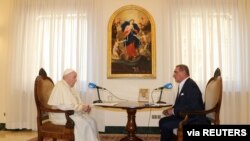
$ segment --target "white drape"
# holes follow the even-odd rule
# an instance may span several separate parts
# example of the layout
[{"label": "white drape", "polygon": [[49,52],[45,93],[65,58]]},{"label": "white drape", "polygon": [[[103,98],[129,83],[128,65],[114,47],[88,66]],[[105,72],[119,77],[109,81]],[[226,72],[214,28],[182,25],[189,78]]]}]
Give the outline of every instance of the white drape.
[{"label": "white drape", "polygon": [[192,77],[197,81],[203,91],[208,80],[210,78],[217,67],[221,68],[223,81],[223,97],[221,113],[221,123],[228,124],[243,124],[250,123],[250,110],[249,106],[250,100],[250,77],[249,73],[250,69],[250,42],[249,44],[250,36],[250,1],[246,0],[166,0],[163,7],[164,37],[164,46],[168,47],[163,50],[165,58],[172,68],[177,64],[181,63],[186,64],[190,67]]},{"label": "white drape", "polygon": [[[97,12],[96,7],[100,8],[100,4],[95,3],[94,0],[13,0],[13,11],[10,39],[11,50],[9,55],[10,59],[9,85],[7,98],[6,121],[6,128],[9,129],[25,128],[30,129],[36,129],[36,110],[34,100],[34,82],[35,78],[38,74],[39,69],[43,67],[55,83],[61,79],[63,71],[68,68],[74,68],[78,73],[78,79],[77,86],[81,91],[85,98],[88,81],[97,81],[98,77],[96,74],[95,70],[98,70],[98,66],[93,65],[98,63],[99,52],[97,52],[98,48],[97,40],[101,34],[97,34],[99,28],[94,28],[96,23],[101,23],[101,18],[97,18],[95,12]],[[102,126],[102,119],[99,119],[98,125]],[[88,98],[89,101],[84,101],[89,103],[92,99],[93,96]]]},{"label": "white drape", "polygon": [[[89,102],[97,95],[92,95],[87,91],[87,82],[91,81],[98,82],[100,71],[98,70],[105,68],[98,60],[103,60],[103,53],[101,47],[106,43],[102,37],[106,30],[102,14],[102,0],[68,0],[13,0],[13,12],[10,39],[10,68],[7,74],[9,77],[6,105],[6,128],[11,129],[21,128],[36,129],[36,112],[33,94],[34,81],[41,66],[45,69],[55,82],[61,79],[63,70],[69,67],[75,69],[78,73],[78,81],[77,85],[83,93],[83,97]],[[161,48],[163,50],[157,53],[163,61],[162,67],[167,73],[163,75],[166,80],[172,80],[172,71],[166,71],[165,63],[170,68],[174,68],[176,64],[182,63],[186,64],[190,67],[191,77],[195,79],[203,91],[208,80],[213,74],[214,70],[218,67],[222,69],[223,85],[223,97],[221,113],[221,122],[228,124],[250,123],[250,107],[249,109],[250,97],[249,80],[250,62],[249,35],[250,31],[249,27],[250,23],[250,2],[247,0],[162,0],[162,7],[158,8],[162,11],[162,19],[158,19],[163,25],[160,33],[156,33],[162,39],[163,47],[157,48],[158,52]],[[96,116],[99,125],[103,129],[103,116]],[[96,112],[94,109],[93,113],[102,114],[101,111]]]}]

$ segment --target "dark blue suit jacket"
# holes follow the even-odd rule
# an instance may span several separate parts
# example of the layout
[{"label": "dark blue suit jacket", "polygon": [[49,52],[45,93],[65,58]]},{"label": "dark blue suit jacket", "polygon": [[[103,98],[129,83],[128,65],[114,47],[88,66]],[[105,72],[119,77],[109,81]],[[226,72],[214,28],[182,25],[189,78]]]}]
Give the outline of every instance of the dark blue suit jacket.
[{"label": "dark blue suit jacket", "polygon": [[[160,119],[159,124],[159,125],[161,132],[161,141],[166,141],[171,139],[173,133],[173,129],[178,128],[179,122],[184,119],[182,118],[184,117],[180,116],[180,112],[185,111],[200,110],[204,109],[204,106],[202,98],[202,94],[199,88],[195,82],[190,78],[188,78],[184,84],[182,88],[178,97],[176,97],[176,100],[174,106],[173,105],[174,111],[174,115],[168,116],[166,116]],[[209,122],[205,116],[201,115],[197,116],[189,116],[188,124],[209,124]]]},{"label": "dark blue suit jacket", "polygon": [[[179,94],[180,95],[177,95],[174,106],[174,112],[175,116],[181,116],[179,115],[181,111],[187,111],[198,110],[202,110],[204,109],[204,105],[202,97],[202,94],[197,84],[190,78],[188,78],[184,84]],[[204,116],[190,116],[189,119],[190,123],[206,123],[207,121],[206,117]]]}]

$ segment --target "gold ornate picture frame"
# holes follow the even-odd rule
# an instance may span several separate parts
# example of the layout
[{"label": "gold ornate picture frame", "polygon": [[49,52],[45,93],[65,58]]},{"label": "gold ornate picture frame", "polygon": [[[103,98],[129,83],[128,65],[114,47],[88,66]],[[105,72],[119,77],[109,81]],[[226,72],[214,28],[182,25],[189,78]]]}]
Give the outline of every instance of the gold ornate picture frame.
[{"label": "gold ornate picture frame", "polygon": [[114,12],[109,20],[108,27],[108,40],[107,69],[107,77],[110,78],[156,78],[156,61],[155,28],[155,23],[152,17],[144,8],[134,5],[128,5],[120,8]]}]

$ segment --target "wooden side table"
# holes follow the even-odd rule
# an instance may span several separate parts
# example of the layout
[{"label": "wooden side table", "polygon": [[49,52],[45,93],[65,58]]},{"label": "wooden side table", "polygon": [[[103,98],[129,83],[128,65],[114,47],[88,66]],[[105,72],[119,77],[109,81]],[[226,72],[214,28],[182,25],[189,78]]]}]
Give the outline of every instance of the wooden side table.
[{"label": "wooden side table", "polygon": [[125,128],[128,133],[127,132],[127,136],[126,136],[119,141],[141,141],[143,140],[136,136],[137,125],[136,124],[136,113],[138,109],[151,108],[158,108],[167,107],[171,107],[172,105],[165,104],[151,105],[147,105],[146,102],[128,101],[124,101],[122,102],[118,102],[117,104],[113,105],[97,104],[97,106],[112,108],[116,108],[125,109],[127,112],[128,117],[127,119],[127,123]]}]

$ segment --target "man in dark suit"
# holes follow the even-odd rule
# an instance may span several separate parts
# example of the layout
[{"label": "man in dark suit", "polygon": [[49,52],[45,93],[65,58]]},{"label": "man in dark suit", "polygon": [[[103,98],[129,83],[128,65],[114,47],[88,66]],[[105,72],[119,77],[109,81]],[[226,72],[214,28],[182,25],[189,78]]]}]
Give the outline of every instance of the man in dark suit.
[{"label": "man in dark suit", "polygon": [[[178,123],[184,118],[180,116],[180,112],[185,111],[200,110],[204,109],[203,99],[202,98],[202,94],[198,86],[195,81],[190,78],[189,70],[187,66],[182,64],[176,66],[173,76],[176,82],[179,83],[178,90],[176,98],[174,105],[171,109],[167,109],[163,111],[164,117],[159,121],[159,125],[161,132],[161,141],[169,141],[172,139],[173,131],[174,128],[178,128]],[[208,122],[205,116],[191,116],[193,117],[189,117],[190,124],[208,124]]]}]

